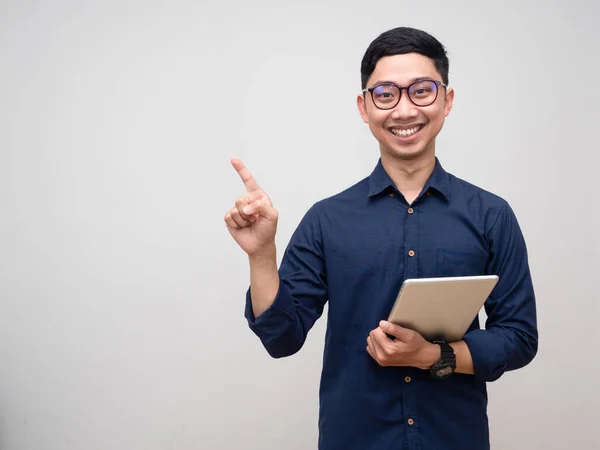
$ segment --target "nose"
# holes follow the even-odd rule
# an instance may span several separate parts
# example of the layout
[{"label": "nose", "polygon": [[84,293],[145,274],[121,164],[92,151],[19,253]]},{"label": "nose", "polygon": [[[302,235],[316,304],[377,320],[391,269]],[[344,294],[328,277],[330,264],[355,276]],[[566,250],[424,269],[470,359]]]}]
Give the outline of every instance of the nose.
[{"label": "nose", "polygon": [[392,118],[396,120],[404,120],[413,118],[418,115],[418,108],[412,103],[408,97],[408,92],[404,89],[400,97],[400,101],[392,111]]}]

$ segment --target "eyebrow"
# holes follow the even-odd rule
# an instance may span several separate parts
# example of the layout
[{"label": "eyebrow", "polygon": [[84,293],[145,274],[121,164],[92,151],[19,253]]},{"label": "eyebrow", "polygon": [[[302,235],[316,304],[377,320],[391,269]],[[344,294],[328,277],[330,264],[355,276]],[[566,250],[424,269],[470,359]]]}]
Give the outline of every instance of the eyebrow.
[{"label": "eyebrow", "polygon": [[[434,81],[434,78],[429,76],[424,76],[422,77],[417,77],[410,80],[408,84],[410,84],[416,82],[423,81],[427,80]],[[386,80],[378,80],[373,83],[373,87],[381,84],[396,84],[395,82]]]}]

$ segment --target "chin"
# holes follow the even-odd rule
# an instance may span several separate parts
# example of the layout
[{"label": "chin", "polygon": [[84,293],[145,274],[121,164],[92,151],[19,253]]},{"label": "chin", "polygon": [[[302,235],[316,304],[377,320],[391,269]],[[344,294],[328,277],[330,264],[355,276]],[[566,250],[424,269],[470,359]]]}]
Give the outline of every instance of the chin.
[{"label": "chin", "polygon": [[428,148],[415,148],[411,149],[403,148],[390,149],[384,150],[384,153],[395,159],[407,161],[416,160],[422,158],[431,152]]}]

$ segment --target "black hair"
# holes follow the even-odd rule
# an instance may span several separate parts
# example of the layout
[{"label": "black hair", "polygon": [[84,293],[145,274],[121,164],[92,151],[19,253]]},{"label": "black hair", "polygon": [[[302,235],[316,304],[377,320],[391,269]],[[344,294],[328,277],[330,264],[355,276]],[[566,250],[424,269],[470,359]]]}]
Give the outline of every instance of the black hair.
[{"label": "black hair", "polygon": [[442,77],[443,84],[448,85],[449,62],[445,48],[438,40],[429,34],[421,30],[407,27],[399,27],[387,31],[378,36],[369,46],[365,53],[361,63],[361,79],[362,89],[366,88],[367,81],[373,72],[377,63],[381,58],[398,54],[417,53],[427,57],[431,59],[436,69]]}]

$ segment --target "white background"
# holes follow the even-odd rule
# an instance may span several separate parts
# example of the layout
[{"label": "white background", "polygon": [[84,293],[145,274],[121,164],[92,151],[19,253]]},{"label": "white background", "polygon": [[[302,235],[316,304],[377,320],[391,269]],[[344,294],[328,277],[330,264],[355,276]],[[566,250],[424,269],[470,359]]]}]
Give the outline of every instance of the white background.
[{"label": "white background", "polygon": [[[229,163],[230,156],[241,156],[281,212],[277,243],[281,253],[301,217],[314,202],[344,189],[370,173],[378,158],[378,145],[356,112],[355,99],[360,89],[360,61],[370,41],[389,28],[404,25],[425,29],[443,42],[450,54],[450,85],[456,89],[455,106],[438,140],[438,156],[447,170],[505,198],[514,207],[527,241],[539,308],[540,349],[534,363],[489,385],[492,449],[557,450],[600,447],[598,432],[598,278],[600,243],[597,130],[600,119],[598,1],[467,2],[237,1],[1,1],[0,6],[0,446],[1,450],[116,449],[316,449],[319,379],[326,317],[317,322],[300,354],[281,360],[271,359],[246,324],[243,314],[244,296],[249,280],[247,259],[226,231],[222,217],[244,189]],[[274,96],[287,98],[285,105],[272,102]]]}]

